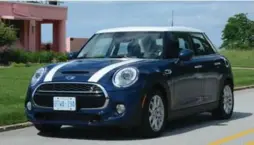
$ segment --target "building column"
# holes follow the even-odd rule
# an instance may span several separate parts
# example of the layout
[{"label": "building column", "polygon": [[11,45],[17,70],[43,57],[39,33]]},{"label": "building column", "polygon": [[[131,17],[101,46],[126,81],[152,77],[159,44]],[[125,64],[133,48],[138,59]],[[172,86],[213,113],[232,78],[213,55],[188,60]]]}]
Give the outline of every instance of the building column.
[{"label": "building column", "polygon": [[19,37],[20,35],[19,40],[24,50],[24,27],[25,21],[22,21],[22,25],[19,27],[20,31]]},{"label": "building column", "polygon": [[36,24],[36,51],[40,51],[41,43],[41,22],[37,21]]},{"label": "building column", "polygon": [[66,52],[71,52],[71,45],[70,47],[71,43],[71,38],[69,37],[67,38],[66,39]]},{"label": "building column", "polygon": [[52,50],[54,51],[58,51],[58,40],[59,42],[58,33],[58,21],[54,21],[52,25],[53,25],[53,33],[52,31],[53,35],[53,39]]},{"label": "building column", "polygon": [[62,21],[55,21],[53,24],[53,50],[55,51],[62,52],[66,52],[66,21],[64,20],[60,20]]},{"label": "building column", "polygon": [[30,22],[26,20],[24,20],[24,24],[23,33],[24,31],[23,36],[23,45],[25,50],[29,50],[29,24]]},{"label": "building column", "polygon": [[35,51],[36,49],[36,21],[34,20],[30,20],[29,31],[29,50],[31,51]]},{"label": "building column", "polygon": [[59,25],[58,29],[59,29],[58,31],[59,35],[58,33],[59,39],[58,43],[59,47],[59,51],[62,52],[67,52],[66,43],[66,22],[65,20],[61,20],[60,22],[59,20]]}]

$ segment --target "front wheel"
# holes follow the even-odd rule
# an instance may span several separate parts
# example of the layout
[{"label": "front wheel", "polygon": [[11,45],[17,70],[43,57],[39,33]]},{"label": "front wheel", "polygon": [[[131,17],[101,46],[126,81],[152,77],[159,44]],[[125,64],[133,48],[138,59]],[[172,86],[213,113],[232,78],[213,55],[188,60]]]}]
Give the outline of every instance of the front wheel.
[{"label": "front wheel", "polygon": [[233,89],[230,84],[225,84],[221,92],[221,95],[219,100],[219,104],[218,108],[213,111],[212,114],[214,118],[219,119],[227,119],[231,118],[231,117],[233,113],[234,105],[234,98]]},{"label": "front wheel", "polygon": [[166,105],[165,100],[161,92],[159,91],[153,91],[149,93],[148,93],[146,98],[144,106],[143,111],[142,123],[139,129],[140,132],[143,137],[156,137],[160,135],[164,129],[166,120],[166,115],[167,111],[166,110]]}]

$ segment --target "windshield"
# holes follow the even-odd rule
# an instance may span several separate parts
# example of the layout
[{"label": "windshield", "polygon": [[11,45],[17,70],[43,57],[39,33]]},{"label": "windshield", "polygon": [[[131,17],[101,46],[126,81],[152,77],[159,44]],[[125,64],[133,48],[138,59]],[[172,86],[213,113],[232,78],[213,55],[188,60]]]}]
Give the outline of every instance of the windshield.
[{"label": "windshield", "polygon": [[163,49],[163,32],[118,32],[114,33],[103,33],[95,34],[91,39],[82,49],[78,55],[77,58],[120,58],[124,57],[145,58],[149,58],[153,59],[158,58],[161,56]]}]

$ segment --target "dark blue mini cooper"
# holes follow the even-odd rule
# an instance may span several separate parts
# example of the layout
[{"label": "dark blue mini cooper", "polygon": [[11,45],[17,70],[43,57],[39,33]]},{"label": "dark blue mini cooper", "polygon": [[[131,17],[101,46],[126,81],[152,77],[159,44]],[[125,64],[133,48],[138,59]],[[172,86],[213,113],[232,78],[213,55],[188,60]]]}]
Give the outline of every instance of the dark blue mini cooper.
[{"label": "dark blue mini cooper", "polygon": [[207,36],[203,31],[196,29],[184,27],[125,27],[102,30],[93,35],[87,43],[82,47],[78,53],[74,53],[68,62],[53,64],[48,65],[37,70],[32,78],[27,92],[27,96],[25,102],[25,110],[28,118],[40,132],[49,132],[58,131],[62,125],[103,126],[113,126],[131,128],[136,128],[143,136],[150,137],[155,137],[161,134],[167,121],[192,114],[204,112],[211,112],[212,116],[218,119],[229,119],[232,115],[234,106],[234,102],[233,87],[234,89],[233,77],[229,61],[223,56],[219,54]]}]

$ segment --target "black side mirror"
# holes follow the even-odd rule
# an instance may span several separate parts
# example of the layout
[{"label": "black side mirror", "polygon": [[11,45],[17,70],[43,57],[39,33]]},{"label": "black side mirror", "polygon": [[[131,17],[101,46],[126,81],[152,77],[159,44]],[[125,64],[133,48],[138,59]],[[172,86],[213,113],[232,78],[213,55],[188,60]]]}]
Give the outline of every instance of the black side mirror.
[{"label": "black side mirror", "polygon": [[67,56],[68,60],[71,60],[76,58],[78,54],[78,52],[71,52],[67,54]]},{"label": "black side mirror", "polygon": [[179,56],[179,60],[182,61],[187,61],[191,59],[193,57],[194,53],[192,50],[188,49],[184,49],[180,51]]}]

